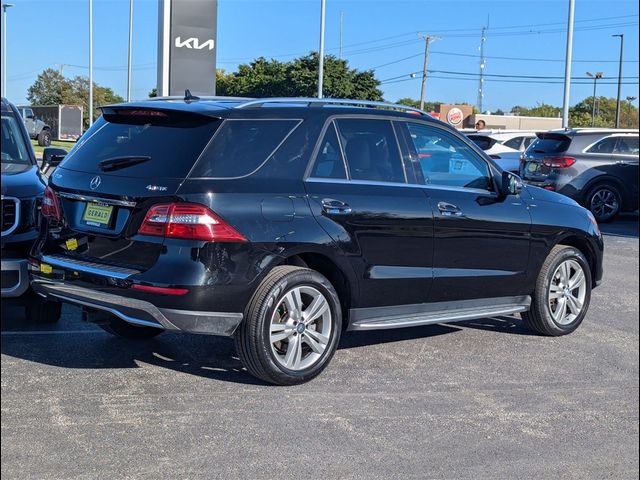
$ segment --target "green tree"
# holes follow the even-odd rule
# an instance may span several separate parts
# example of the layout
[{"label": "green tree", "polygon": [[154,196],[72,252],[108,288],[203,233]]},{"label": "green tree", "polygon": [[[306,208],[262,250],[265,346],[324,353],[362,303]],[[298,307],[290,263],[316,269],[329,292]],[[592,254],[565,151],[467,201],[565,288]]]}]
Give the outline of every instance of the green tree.
[{"label": "green tree", "polygon": [[[240,64],[237,72],[228,73],[220,69],[216,75],[217,93],[221,95],[253,97],[314,97],[317,92],[317,77],[319,58],[316,52],[287,62],[282,62],[274,59],[270,60],[261,57],[248,64]],[[380,82],[376,79],[372,70],[362,71],[348,68],[348,62],[329,54],[324,61],[323,95],[332,98],[353,98],[371,100],[382,100],[382,93],[379,89]]]},{"label": "green tree", "polygon": [[34,82],[28,89],[27,94],[27,98],[32,105],[56,105],[65,103],[72,93],[72,87],[69,81],[61,74],[56,70],[49,68],[39,74]]},{"label": "green tree", "polygon": [[[88,107],[89,85],[89,81],[87,77],[77,76],[70,80],[72,95],[65,103],[82,105],[83,109],[83,122],[86,129],[89,125],[89,111]],[[100,106],[116,103],[123,102],[124,98],[116,94],[111,88],[98,85],[94,81],[93,88],[93,112],[94,120],[98,118],[101,113],[99,109]]]}]

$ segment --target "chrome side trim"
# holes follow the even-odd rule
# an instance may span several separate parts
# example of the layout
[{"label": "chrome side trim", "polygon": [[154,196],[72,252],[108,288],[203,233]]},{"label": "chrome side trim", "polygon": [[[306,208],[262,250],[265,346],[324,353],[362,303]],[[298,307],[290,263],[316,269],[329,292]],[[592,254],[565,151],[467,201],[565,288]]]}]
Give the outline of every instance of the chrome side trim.
[{"label": "chrome side trim", "polygon": [[[7,201],[12,201],[15,205],[15,216],[13,225],[6,230],[2,231],[1,234],[2,237],[9,235],[17,228],[20,222],[21,204],[20,200],[16,197],[10,196],[6,196],[2,195],[0,200]],[[4,217],[4,212],[2,212],[2,216]]]},{"label": "chrome side trim", "polygon": [[125,279],[133,275],[141,273],[140,271],[136,270],[102,264],[74,259],[57,255],[45,255],[41,257],[41,261],[50,265],[72,270],[108,277],[120,279]]},{"label": "chrome side trim", "polygon": [[351,320],[348,330],[370,330],[411,327],[439,323],[448,323],[489,317],[524,312],[529,310],[531,302],[530,296],[480,300],[471,300],[456,302],[441,302],[433,304],[426,304],[408,305],[396,307],[383,307],[359,309],[350,309]]},{"label": "chrome side trim", "polygon": [[101,203],[109,205],[121,206],[128,207],[136,207],[136,202],[104,198],[95,196],[76,194],[65,192],[56,192],[58,196],[69,199],[74,200],[89,202]]}]

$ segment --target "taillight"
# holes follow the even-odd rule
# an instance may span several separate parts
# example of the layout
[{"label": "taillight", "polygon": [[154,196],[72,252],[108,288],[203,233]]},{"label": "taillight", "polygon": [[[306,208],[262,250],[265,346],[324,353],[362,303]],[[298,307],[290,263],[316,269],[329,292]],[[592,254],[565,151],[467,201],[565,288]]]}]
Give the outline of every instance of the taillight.
[{"label": "taillight", "polygon": [[61,220],[62,217],[60,204],[57,196],[51,187],[47,186],[44,192],[41,208],[41,212],[43,216],[54,219],[58,221]]},{"label": "taillight", "polygon": [[576,159],[572,157],[562,156],[556,157],[547,157],[543,159],[543,164],[548,167],[555,168],[559,168],[561,169],[570,167],[576,163]]},{"label": "taillight", "polygon": [[139,234],[174,238],[200,240],[215,242],[243,242],[247,239],[221,218],[204,205],[187,203],[156,204],[149,209],[141,226],[138,231]]}]

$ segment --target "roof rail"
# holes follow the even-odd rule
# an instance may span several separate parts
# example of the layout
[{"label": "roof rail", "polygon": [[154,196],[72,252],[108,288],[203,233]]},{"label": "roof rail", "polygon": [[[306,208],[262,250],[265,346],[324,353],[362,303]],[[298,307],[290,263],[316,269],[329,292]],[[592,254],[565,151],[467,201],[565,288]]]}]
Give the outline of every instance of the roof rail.
[{"label": "roof rail", "polygon": [[[253,98],[247,97],[241,97],[219,96],[198,96],[197,99],[204,101],[233,102],[235,103],[240,102],[245,102],[253,100]],[[178,100],[185,100],[185,95],[177,96],[164,96],[152,97],[144,100],[147,101],[155,101]]]},{"label": "roof rail", "polygon": [[297,103],[310,105],[325,106],[338,105],[367,107],[402,111],[415,113],[420,115],[429,116],[428,112],[409,106],[378,101],[350,99],[318,98],[290,97],[276,97],[272,98],[267,98],[251,100],[243,103],[235,107],[240,109],[253,107],[256,108],[264,106],[266,104],[292,104]]}]

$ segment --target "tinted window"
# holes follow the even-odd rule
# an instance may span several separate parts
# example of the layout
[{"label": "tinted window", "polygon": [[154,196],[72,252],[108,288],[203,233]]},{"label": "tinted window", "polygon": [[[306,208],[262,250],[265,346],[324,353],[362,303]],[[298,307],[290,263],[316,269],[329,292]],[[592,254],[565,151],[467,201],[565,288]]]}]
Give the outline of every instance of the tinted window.
[{"label": "tinted window", "polygon": [[405,183],[404,171],[393,128],[390,121],[369,119],[343,119],[336,122],[338,127],[349,170],[350,178],[356,180],[383,181]]},{"label": "tinted window", "polygon": [[339,142],[333,122],[328,128],[322,141],[321,142],[311,176],[319,178],[328,178],[345,179],[347,178]]},{"label": "tinted window", "polygon": [[542,134],[532,142],[529,148],[531,148],[534,153],[543,153],[556,154],[564,152],[568,149],[571,143],[571,139],[565,135],[557,134]]},{"label": "tinted window", "polygon": [[615,148],[614,153],[618,154],[629,155],[638,155],[640,150],[639,147],[639,140],[637,136],[631,136],[627,137],[618,137],[618,141]]},{"label": "tinted window", "polygon": [[245,176],[259,168],[270,156],[299,122],[295,120],[227,120],[223,124],[191,174],[190,177],[222,177],[227,178]]},{"label": "tinted window", "polygon": [[484,151],[489,150],[496,142],[496,140],[490,137],[481,135],[468,135],[468,138],[474,142],[478,147]]},{"label": "tinted window", "polygon": [[588,153],[613,154],[618,138],[616,137],[608,137],[601,140],[587,149]]},{"label": "tinted window", "polygon": [[19,123],[13,115],[3,115],[1,117],[1,153],[2,171],[7,170],[11,164],[31,165],[31,162],[28,151],[28,147],[21,133]]},{"label": "tinted window", "polygon": [[515,137],[504,142],[503,145],[514,149],[519,150],[522,142],[523,137]]},{"label": "tinted window", "polygon": [[110,117],[114,121],[107,121],[102,117],[83,135],[61,164],[64,168],[74,170],[93,173],[102,171],[98,164],[102,161],[120,157],[151,157],[148,161],[112,171],[110,175],[146,178],[150,177],[181,178],[185,177],[219,125],[219,120],[208,117],[189,115],[185,118],[181,113],[178,117],[172,116],[155,118],[133,118],[117,115]]},{"label": "tinted window", "polygon": [[537,138],[535,137],[526,137],[524,141],[524,149],[528,148],[532,142]]},{"label": "tinted window", "polygon": [[408,128],[416,149],[425,184],[473,188],[491,190],[490,171],[486,162],[481,158],[467,145],[453,135],[440,129],[420,124],[409,123]]}]

